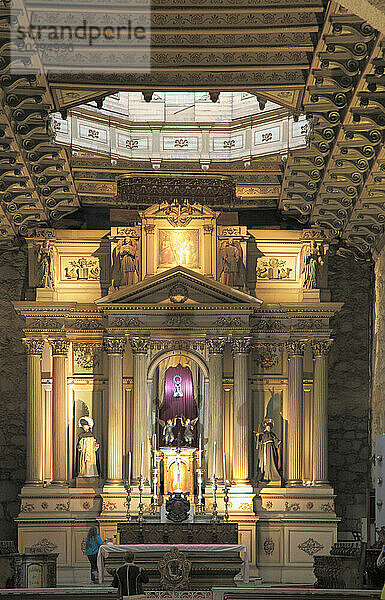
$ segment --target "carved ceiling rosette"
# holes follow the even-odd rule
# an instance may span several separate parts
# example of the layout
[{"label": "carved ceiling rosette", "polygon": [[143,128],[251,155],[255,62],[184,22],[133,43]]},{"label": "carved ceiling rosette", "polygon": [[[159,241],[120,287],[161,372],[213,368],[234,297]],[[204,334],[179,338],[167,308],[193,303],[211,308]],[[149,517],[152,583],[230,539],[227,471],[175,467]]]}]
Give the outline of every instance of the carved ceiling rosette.
[{"label": "carved ceiling rosette", "polygon": [[303,356],[307,342],[306,340],[290,340],[286,342],[285,343],[285,347],[289,355],[289,357],[292,356]]},{"label": "carved ceiling rosette", "polygon": [[244,338],[236,338],[231,341],[232,351],[235,354],[246,354],[250,351],[252,343],[252,338],[246,337]]},{"label": "carved ceiling rosette", "polygon": [[134,337],[129,339],[132,351],[135,354],[147,354],[149,344],[147,339],[138,337]]},{"label": "carved ceiling rosette", "polygon": [[53,356],[67,356],[70,343],[70,341],[66,339],[61,339],[57,338],[59,339],[50,339],[49,342],[51,346]]},{"label": "carved ceiling rosette", "polygon": [[211,339],[206,339],[206,344],[208,348],[209,354],[223,354],[226,341],[225,339],[221,338],[215,338]]},{"label": "carved ceiling rosette", "polygon": [[22,340],[22,341],[26,351],[27,355],[35,355],[42,356],[43,349],[44,345],[44,340],[36,339],[26,338]]},{"label": "carved ceiling rosette", "polygon": [[123,355],[125,350],[126,344],[126,338],[110,337],[106,337],[103,341],[103,348],[105,352],[109,355],[114,354],[118,354]]},{"label": "carved ceiling rosette", "polygon": [[318,358],[323,356],[327,356],[328,353],[333,343],[333,339],[330,339],[326,340],[313,340],[311,341],[311,345],[313,356],[314,358]]}]

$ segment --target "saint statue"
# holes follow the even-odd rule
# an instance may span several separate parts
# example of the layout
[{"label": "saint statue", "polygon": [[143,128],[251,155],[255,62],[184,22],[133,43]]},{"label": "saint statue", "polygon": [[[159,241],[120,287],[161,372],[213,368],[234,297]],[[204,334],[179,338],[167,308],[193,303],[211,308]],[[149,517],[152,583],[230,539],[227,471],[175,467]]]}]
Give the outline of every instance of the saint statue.
[{"label": "saint statue", "polygon": [[324,263],[322,250],[319,244],[314,240],[313,240],[310,245],[306,245],[303,252],[302,265],[303,285],[304,289],[316,289],[318,286],[318,277],[319,267],[323,265]]},{"label": "saint statue", "polygon": [[179,397],[183,397],[183,394],[181,386],[182,378],[181,376],[177,375],[176,374],[173,378],[174,386],[173,398]]},{"label": "saint statue", "polygon": [[38,263],[38,270],[39,282],[38,287],[45,288],[54,289],[54,280],[55,278],[53,261],[54,259],[54,249],[52,244],[49,240],[45,240],[41,245],[38,251],[37,259]]},{"label": "saint statue", "polygon": [[193,442],[194,436],[194,428],[198,420],[198,417],[192,420],[189,418],[184,417],[186,416],[181,416],[180,421],[183,427],[185,428],[184,433],[184,440],[187,444],[187,445],[191,447]]},{"label": "saint statue", "polygon": [[88,416],[84,416],[79,419],[78,425],[84,430],[79,435],[76,448],[76,460],[75,475],[78,477],[96,477],[100,476],[100,469],[98,451],[100,446],[91,430],[94,424],[93,419]]},{"label": "saint statue", "polygon": [[120,238],[116,246],[113,251],[112,258],[112,287],[116,290],[123,286],[134,284],[139,280],[139,244],[134,238]]},{"label": "saint statue", "polygon": [[173,431],[174,427],[175,427],[177,422],[177,418],[172,418],[174,419],[169,418],[165,423],[163,420],[159,419],[159,421],[163,428],[162,432],[164,440],[165,445],[170,447],[175,439],[175,437]]},{"label": "saint statue", "polygon": [[271,419],[265,419],[262,423],[262,431],[255,432],[257,437],[258,464],[261,472],[261,480],[268,482],[275,482],[280,485],[281,483],[281,476],[279,472],[280,466],[280,460],[279,453],[281,442],[272,430],[274,423]]},{"label": "saint statue", "polygon": [[232,287],[245,287],[246,283],[246,270],[243,261],[243,254],[241,245],[238,240],[230,239],[223,242],[219,250],[219,262],[221,270],[219,277],[220,282]]}]

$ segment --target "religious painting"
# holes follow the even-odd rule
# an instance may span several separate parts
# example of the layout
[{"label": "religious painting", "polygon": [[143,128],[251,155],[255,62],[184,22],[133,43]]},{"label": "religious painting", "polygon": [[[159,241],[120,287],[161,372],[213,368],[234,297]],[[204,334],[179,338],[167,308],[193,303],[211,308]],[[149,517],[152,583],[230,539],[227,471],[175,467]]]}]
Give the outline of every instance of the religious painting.
[{"label": "religious painting", "polygon": [[178,265],[182,265],[191,268],[195,268],[199,267],[199,230],[182,230],[178,229],[172,230],[168,229],[166,230],[159,230],[159,267],[170,267]]}]

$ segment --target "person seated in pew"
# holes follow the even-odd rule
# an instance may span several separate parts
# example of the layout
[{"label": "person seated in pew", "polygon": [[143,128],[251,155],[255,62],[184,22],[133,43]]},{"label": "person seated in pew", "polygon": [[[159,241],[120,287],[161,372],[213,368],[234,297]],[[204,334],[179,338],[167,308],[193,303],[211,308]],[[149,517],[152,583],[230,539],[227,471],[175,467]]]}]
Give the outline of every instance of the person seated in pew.
[{"label": "person seated in pew", "polygon": [[117,569],[116,569],[113,580],[112,586],[118,589],[120,596],[123,600],[132,596],[138,595],[143,593],[143,583],[148,583],[149,579],[145,571],[134,564],[134,555],[130,550],[124,555],[125,564]]}]

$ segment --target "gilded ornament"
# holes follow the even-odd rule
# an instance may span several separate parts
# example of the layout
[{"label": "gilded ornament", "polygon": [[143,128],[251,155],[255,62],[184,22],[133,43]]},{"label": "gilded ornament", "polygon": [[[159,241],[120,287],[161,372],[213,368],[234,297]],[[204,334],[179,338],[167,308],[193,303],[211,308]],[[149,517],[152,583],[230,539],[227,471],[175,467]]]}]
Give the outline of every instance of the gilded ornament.
[{"label": "gilded ornament", "polygon": [[321,508],[321,511],[326,512],[334,512],[334,506],[330,503],[324,503],[326,504],[322,504],[320,508]]},{"label": "gilded ornament", "polygon": [[148,350],[148,340],[144,338],[134,337],[129,339],[132,351],[135,354],[146,354]]},{"label": "gilded ornament", "polygon": [[171,327],[193,327],[195,324],[193,317],[189,315],[179,314],[168,314],[163,324],[164,326]]},{"label": "gilded ornament", "polygon": [[143,323],[139,318],[135,317],[119,317],[112,321],[110,325],[112,326],[110,327],[123,327],[128,328],[135,327],[139,327],[144,324]]},{"label": "gilded ornament", "polygon": [[69,322],[69,328],[73,330],[82,331],[100,331],[104,330],[102,321],[94,319],[80,318]]},{"label": "gilded ornament", "polygon": [[290,357],[291,356],[303,356],[305,348],[307,342],[303,340],[290,340],[285,343],[285,345],[286,349]]},{"label": "gilded ornament", "polygon": [[26,329],[31,330],[59,330],[64,327],[64,323],[52,318],[43,318],[39,319],[35,319],[34,321],[27,323]]},{"label": "gilded ornament", "polygon": [[67,356],[68,351],[70,343],[69,340],[63,339],[50,339],[49,342],[51,346],[53,356],[58,356],[60,355]]},{"label": "gilded ornament", "polygon": [[268,280],[276,280],[291,279],[293,278],[291,274],[293,270],[293,268],[287,266],[287,260],[274,257],[268,258],[258,258],[256,271],[257,279]]},{"label": "gilded ornament", "polygon": [[271,556],[274,551],[275,547],[275,544],[272,538],[267,538],[264,540],[263,547],[264,551],[267,556]]},{"label": "gilded ornament", "polygon": [[307,540],[300,544],[298,544],[298,548],[304,552],[311,556],[313,556],[325,547],[320,543],[312,538],[308,538]]},{"label": "gilded ornament", "polygon": [[88,370],[96,367],[99,365],[100,357],[99,353],[102,347],[101,344],[91,343],[75,343],[74,346],[74,358],[76,363],[81,367]]},{"label": "gilded ornament", "polygon": [[323,356],[327,356],[328,353],[332,345],[333,341],[334,340],[328,339],[330,340],[312,340],[311,343],[312,350],[314,358],[318,358]]},{"label": "gilded ornament", "polygon": [[206,340],[206,343],[208,348],[209,354],[223,354],[226,341],[225,339],[221,338],[213,338],[215,339],[210,339]]},{"label": "gilded ornament", "polygon": [[21,505],[20,512],[31,512],[35,510],[35,506],[31,503],[24,503]]},{"label": "gilded ornament", "polygon": [[108,337],[110,338],[104,338],[103,342],[103,346],[104,350],[108,355],[113,354],[118,354],[123,355],[125,350],[126,344],[126,338]]},{"label": "gilded ornament", "polygon": [[188,293],[188,289],[185,285],[181,284],[176,284],[172,286],[171,286],[169,290],[169,298],[172,303],[179,304],[183,303],[187,301],[189,296]]},{"label": "gilded ornament", "polygon": [[106,512],[110,512],[115,511],[117,507],[116,503],[109,501],[105,501],[105,500],[103,501],[102,510]]},{"label": "gilded ornament", "polygon": [[246,354],[250,351],[252,340],[252,338],[237,338],[231,340],[232,352],[235,354]]},{"label": "gilded ornament", "polygon": [[91,258],[82,257],[74,261],[70,261],[64,269],[65,273],[65,278],[72,280],[98,280],[100,275],[101,269],[99,264],[99,260]]},{"label": "gilded ornament", "polygon": [[57,545],[53,542],[49,540],[46,538],[42,538],[42,539],[35,543],[34,545],[30,546],[30,550],[35,553],[41,553],[43,554],[50,553],[57,549]]},{"label": "gilded ornament", "polygon": [[292,503],[290,504],[287,500],[285,503],[285,510],[288,511],[293,511],[295,512],[300,511],[300,507],[299,503]]},{"label": "gilded ornament", "polygon": [[67,502],[59,503],[56,504],[55,509],[57,511],[59,511],[68,512],[70,508],[70,503],[68,500]]},{"label": "gilded ornament", "polygon": [[25,347],[27,355],[35,355],[42,356],[44,345],[44,340],[36,339],[35,339],[26,338],[22,340]]},{"label": "gilded ornament", "polygon": [[273,368],[273,367],[278,365],[279,361],[279,350],[280,346],[276,344],[267,344],[255,343],[254,347],[256,351],[255,358],[257,365],[265,369]]},{"label": "gilded ornament", "polygon": [[163,557],[158,563],[157,568],[161,576],[160,583],[162,589],[169,590],[188,589],[189,579],[192,564],[186,557],[185,555],[176,548],[172,548],[169,552],[165,553]]},{"label": "gilded ornament", "polygon": [[247,324],[243,322],[241,318],[235,317],[219,317],[217,320],[212,323],[212,327],[235,328],[243,327]]}]

